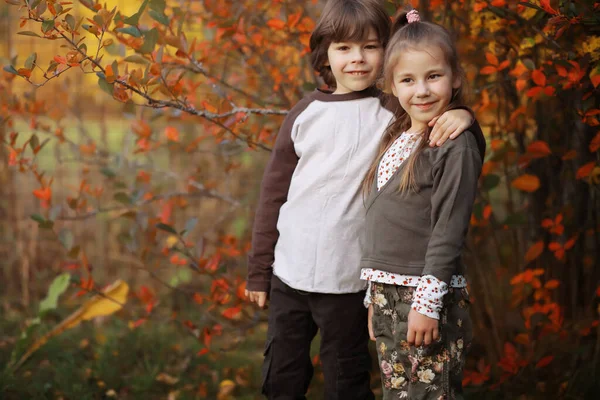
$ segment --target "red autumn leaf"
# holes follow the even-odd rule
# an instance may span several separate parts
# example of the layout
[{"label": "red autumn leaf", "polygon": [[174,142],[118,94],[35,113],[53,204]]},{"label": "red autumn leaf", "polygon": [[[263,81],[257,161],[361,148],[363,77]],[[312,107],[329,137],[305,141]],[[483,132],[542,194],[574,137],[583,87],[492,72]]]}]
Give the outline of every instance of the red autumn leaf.
[{"label": "red autumn leaf", "polygon": [[495,7],[504,7],[506,4],[506,0],[492,0],[490,4]]},{"label": "red autumn leaf", "polygon": [[555,88],[551,86],[546,86],[543,91],[546,96],[551,96],[555,94]]},{"label": "red autumn leaf", "polygon": [[204,348],[199,351],[198,351],[197,355],[200,356],[207,354],[210,351],[206,348]]},{"label": "red autumn leaf", "polygon": [[550,244],[549,242],[548,248],[552,251],[556,251],[562,249],[562,247],[560,243],[556,242],[551,242]]},{"label": "red autumn leaf", "polygon": [[109,83],[114,83],[116,79],[116,77],[113,70],[112,65],[107,65],[105,69],[105,73],[106,81]]},{"label": "red autumn leaf", "polygon": [[540,0],[540,4],[543,9],[548,13],[553,15],[557,15],[558,13],[558,11],[553,9],[550,5],[550,0]]},{"label": "red autumn leaf", "polygon": [[547,282],[544,286],[547,289],[555,289],[559,286],[561,282],[558,280],[554,279]]},{"label": "red autumn leaf", "polygon": [[596,88],[600,85],[600,73],[593,74],[595,75],[590,74],[590,79],[595,89]]},{"label": "red autumn leaf", "polygon": [[547,356],[543,358],[536,364],[536,368],[542,368],[548,365],[553,361],[554,357],[555,356]]},{"label": "red autumn leaf", "polygon": [[530,145],[526,148],[528,153],[532,153],[533,156],[537,158],[539,157],[543,157],[551,154],[552,153],[547,143],[544,141],[538,140],[540,141],[535,141],[529,144]]},{"label": "red autumn leaf", "polygon": [[17,159],[17,152],[13,149],[11,147],[9,154],[8,165],[10,166],[14,166],[18,164]]},{"label": "red autumn leaf", "polygon": [[524,90],[527,85],[527,81],[524,79],[517,79],[515,86],[518,91],[520,92]]},{"label": "red autumn leaf", "polygon": [[19,68],[17,72],[18,72],[19,75],[24,77],[29,78],[31,77],[31,70],[26,68]]},{"label": "red autumn leaf", "polygon": [[494,66],[498,66],[499,62],[497,57],[493,54],[489,52],[486,52],[485,56],[489,64],[493,65]]},{"label": "red autumn leaf", "polygon": [[555,67],[559,76],[564,77],[566,77],[568,73],[566,68],[563,66],[559,65],[555,65]]},{"label": "red autumn leaf", "polygon": [[238,298],[243,300],[246,298],[245,293],[246,287],[246,283],[245,281],[238,285],[236,292],[236,294]]},{"label": "red autumn leaf", "polygon": [[505,69],[509,67],[510,65],[510,60],[505,60],[498,66],[498,70],[500,71]]},{"label": "red autumn leaf", "polygon": [[579,168],[576,174],[576,179],[582,179],[588,177],[594,168],[597,162],[593,161],[586,164]]},{"label": "red autumn leaf", "polygon": [[571,160],[576,158],[577,156],[577,151],[573,150],[570,150],[561,157],[562,160],[565,161]]},{"label": "red autumn leaf", "polygon": [[236,306],[238,307],[231,307],[227,309],[222,312],[222,316],[223,316],[228,319],[234,319],[240,315],[241,313],[241,306]]},{"label": "red autumn leaf", "polygon": [[271,28],[280,30],[284,28],[286,26],[286,22],[282,20],[276,19],[272,19],[268,21],[267,22],[267,26],[271,27]]},{"label": "red autumn leaf", "polygon": [[566,242],[564,246],[565,250],[570,250],[575,244],[577,240],[577,236],[574,236]]},{"label": "red autumn leaf", "polygon": [[536,85],[541,86],[546,86],[546,77],[542,71],[538,70],[533,70],[531,74],[532,79],[535,83]]},{"label": "red autumn leaf", "polygon": [[536,259],[540,256],[544,249],[544,245],[543,241],[540,240],[530,247],[527,252],[525,256],[525,261],[530,262]]},{"label": "red autumn leaf", "polygon": [[535,97],[540,94],[543,90],[545,88],[538,86],[537,86],[530,89],[526,92],[526,95],[529,97]]},{"label": "red autumn leaf", "polygon": [[140,137],[143,138],[147,138],[152,134],[152,130],[150,126],[146,121],[142,120],[136,120],[132,125],[131,127],[134,133]]},{"label": "red autumn leaf", "polygon": [[525,174],[513,180],[511,183],[512,186],[519,190],[527,192],[533,192],[537,190],[540,186],[540,182],[538,176],[527,174]]},{"label": "red autumn leaf", "polygon": [[67,59],[61,56],[57,55],[53,57],[54,61],[58,63],[59,64],[67,64]]},{"label": "red autumn leaf", "polygon": [[486,66],[482,68],[481,67],[480,73],[483,75],[489,75],[493,74],[497,72],[497,68],[493,66]]},{"label": "red autumn leaf", "polygon": [[207,263],[205,267],[207,271],[214,272],[218,268],[220,261],[221,257],[221,253],[216,253]]},{"label": "red autumn leaf", "polygon": [[51,199],[52,193],[50,188],[49,187],[45,187],[45,188],[38,189],[33,191],[33,195],[39,199],[44,201],[48,201]]}]

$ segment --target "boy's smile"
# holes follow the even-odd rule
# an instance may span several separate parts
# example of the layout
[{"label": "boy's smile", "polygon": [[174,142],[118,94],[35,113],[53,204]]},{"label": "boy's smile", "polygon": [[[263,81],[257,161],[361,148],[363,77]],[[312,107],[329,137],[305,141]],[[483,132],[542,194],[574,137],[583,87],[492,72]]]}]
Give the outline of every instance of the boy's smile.
[{"label": "boy's smile", "polygon": [[343,94],[357,91],[361,91],[371,86],[379,76],[383,60],[383,48],[374,30],[371,29],[366,39],[361,41],[356,42],[352,41],[331,43],[328,49],[328,63],[335,78],[337,87],[334,94]]}]

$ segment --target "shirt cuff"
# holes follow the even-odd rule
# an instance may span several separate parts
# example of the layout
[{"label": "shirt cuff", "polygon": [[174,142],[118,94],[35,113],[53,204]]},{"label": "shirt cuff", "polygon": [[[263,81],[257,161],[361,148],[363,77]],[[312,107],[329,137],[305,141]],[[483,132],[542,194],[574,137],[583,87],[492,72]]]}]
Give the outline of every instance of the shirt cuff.
[{"label": "shirt cuff", "polygon": [[439,320],[440,316],[439,315],[443,307],[443,298],[448,292],[448,285],[444,282],[432,275],[426,275],[421,277],[420,282],[415,291],[412,305],[412,309],[428,317]]}]

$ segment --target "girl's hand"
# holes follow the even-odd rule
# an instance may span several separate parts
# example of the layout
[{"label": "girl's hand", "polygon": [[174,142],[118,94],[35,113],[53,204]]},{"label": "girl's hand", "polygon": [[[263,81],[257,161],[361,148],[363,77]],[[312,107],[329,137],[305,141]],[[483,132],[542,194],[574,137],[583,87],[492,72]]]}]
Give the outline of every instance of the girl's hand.
[{"label": "girl's hand", "polygon": [[410,310],[408,317],[408,323],[407,342],[411,345],[418,346],[431,344],[435,340],[439,340],[439,335],[438,320],[426,316],[412,309]]},{"label": "girl's hand", "polygon": [[245,290],[245,296],[252,302],[256,303],[260,308],[264,308],[266,304],[267,296],[267,292],[251,291]]},{"label": "girl's hand", "polygon": [[375,341],[376,341],[376,339],[373,332],[372,318],[373,316],[373,306],[371,303],[368,308],[368,329],[370,340]]},{"label": "girl's hand", "polygon": [[448,138],[453,139],[457,137],[474,122],[472,114],[468,111],[463,109],[457,109],[448,111],[439,116],[432,119],[428,125],[433,127],[432,131],[429,137],[429,143],[430,147],[441,146]]}]

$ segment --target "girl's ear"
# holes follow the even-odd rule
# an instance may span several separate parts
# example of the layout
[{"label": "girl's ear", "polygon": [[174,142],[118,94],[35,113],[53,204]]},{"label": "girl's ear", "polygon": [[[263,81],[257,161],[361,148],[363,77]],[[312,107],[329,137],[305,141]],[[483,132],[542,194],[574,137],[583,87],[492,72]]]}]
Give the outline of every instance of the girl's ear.
[{"label": "girl's ear", "polygon": [[399,97],[398,96],[395,85],[393,83],[391,86],[392,92],[395,97]]},{"label": "girl's ear", "polygon": [[453,83],[452,85],[453,89],[459,89],[462,85],[462,80],[460,76],[458,76],[454,78]]}]

